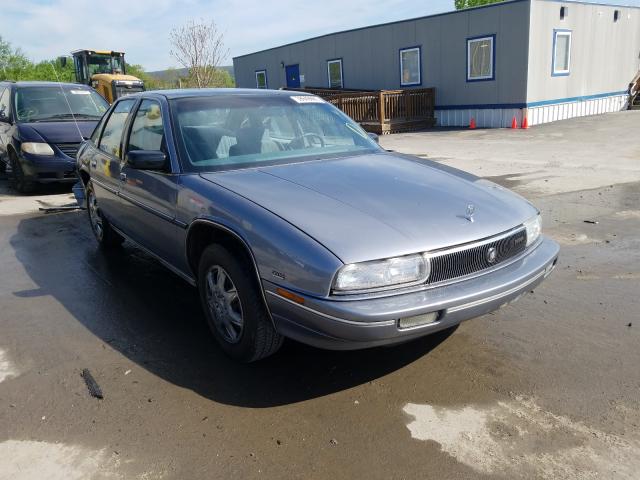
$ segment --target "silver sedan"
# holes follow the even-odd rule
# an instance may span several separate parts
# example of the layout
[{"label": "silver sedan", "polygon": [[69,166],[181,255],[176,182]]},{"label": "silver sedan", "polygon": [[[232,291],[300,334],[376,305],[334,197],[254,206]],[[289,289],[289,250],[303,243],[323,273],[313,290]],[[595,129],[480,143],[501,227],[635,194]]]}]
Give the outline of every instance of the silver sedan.
[{"label": "silver sedan", "polygon": [[400,343],[449,328],[510,303],[537,286],[556,266],[559,246],[541,234],[540,212],[523,198],[495,184],[436,163],[383,150],[358,124],[318,97],[298,92],[243,90],[145,92],[120,99],[111,108],[78,154],[78,168],[85,187],[89,219],[96,238],[105,248],[120,245],[125,238],[139,245],[179,276],[198,287],[205,315],[222,350],[239,361],[254,361],[276,352],[285,337],[330,349],[357,349]]}]

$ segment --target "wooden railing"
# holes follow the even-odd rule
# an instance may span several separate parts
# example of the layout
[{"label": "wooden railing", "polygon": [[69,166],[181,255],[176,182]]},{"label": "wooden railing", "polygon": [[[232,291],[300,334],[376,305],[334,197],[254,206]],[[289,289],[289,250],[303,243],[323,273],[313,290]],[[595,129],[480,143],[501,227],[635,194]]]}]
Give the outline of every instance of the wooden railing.
[{"label": "wooden railing", "polygon": [[640,106],[640,70],[629,85],[629,109],[638,109]]},{"label": "wooden railing", "polygon": [[435,88],[399,90],[364,91],[353,91],[324,89],[318,88],[295,89],[307,92],[320,96],[340,109],[360,124],[368,131],[383,134],[422,129],[432,127],[435,123]]}]

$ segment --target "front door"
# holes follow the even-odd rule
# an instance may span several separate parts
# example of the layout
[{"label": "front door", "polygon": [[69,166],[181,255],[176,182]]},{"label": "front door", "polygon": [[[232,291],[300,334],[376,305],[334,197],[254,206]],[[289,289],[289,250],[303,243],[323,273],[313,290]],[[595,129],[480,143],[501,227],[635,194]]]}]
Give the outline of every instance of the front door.
[{"label": "front door", "polygon": [[301,84],[300,81],[299,68],[299,64],[289,65],[285,67],[286,75],[286,84],[288,88],[300,88]]},{"label": "front door", "polygon": [[135,104],[136,99],[129,99],[120,102],[115,106],[106,122],[97,148],[93,152],[89,159],[90,165],[90,172],[95,192],[102,214],[106,216],[108,220],[116,226],[119,226],[118,195],[121,185],[122,139],[129,115]]},{"label": "front door", "polygon": [[120,193],[123,213],[123,229],[131,238],[175,266],[183,252],[176,248],[180,228],[174,223],[179,176],[172,173],[165,138],[165,131],[162,108],[157,100],[145,99],[141,103],[132,121],[125,153],[133,150],[162,151],[167,157],[167,166],[165,171],[156,171],[131,168],[126,161],[123,163],[121,175],[123,182]]}]

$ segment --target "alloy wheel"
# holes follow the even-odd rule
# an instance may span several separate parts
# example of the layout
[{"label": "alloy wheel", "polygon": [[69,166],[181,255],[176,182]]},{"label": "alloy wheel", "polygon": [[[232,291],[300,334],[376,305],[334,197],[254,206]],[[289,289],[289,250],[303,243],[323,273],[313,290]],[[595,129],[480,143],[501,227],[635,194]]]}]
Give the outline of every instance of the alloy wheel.
[{"label": "alloy wheel", "polygon": [[93,191],[90,189],[88,196],[88,210],[92,228],[98,240],[102,240],[104,233],[102,219],[99,214],[97,200]]},{"label": "alloy wheel", "polygon": [[219,265],[213,265],[206,276],[206,295],[208,308],[216,328],[218,332],[226,342],[233,344],[238,343],[241,338],[244,326],[243,311],[239,296],[235,284],[227,272]]}]

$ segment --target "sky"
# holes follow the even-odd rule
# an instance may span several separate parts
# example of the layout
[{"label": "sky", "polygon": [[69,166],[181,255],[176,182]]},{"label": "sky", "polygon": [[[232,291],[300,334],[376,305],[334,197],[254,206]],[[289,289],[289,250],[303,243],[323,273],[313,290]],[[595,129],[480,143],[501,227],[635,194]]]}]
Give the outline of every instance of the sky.
[{"label": "sky", "polygon": [[[231,53],[223,63],[228,65],[232,64],[232,57],[307,38],[337,31],[454,10],[453,0],[324,0],[318,1],[286,0],[108,0],[104,2],[81,0],[1,0],[3,25],[0,35],[15,47],[20,47],[29,58],[36,61],[54,58],[80,48],[125,51],[127,62],[141,65],[150,71],[180,66],[170,55],[169,31],[193,19],[214,20],[225,36],[225,43]],[[640,0],[601,0],[598,2],[640,6]]]}]

